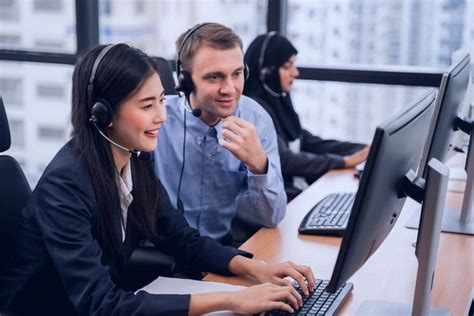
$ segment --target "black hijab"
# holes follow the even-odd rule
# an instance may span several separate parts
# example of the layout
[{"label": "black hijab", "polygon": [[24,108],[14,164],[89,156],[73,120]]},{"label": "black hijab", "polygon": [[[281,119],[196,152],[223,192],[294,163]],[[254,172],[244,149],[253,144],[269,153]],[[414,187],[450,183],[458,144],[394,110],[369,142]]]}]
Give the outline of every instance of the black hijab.
[{"label": "black hijab", "polygon": [[[250,45],[245,54],[245,61],[249,68],[249,77],[246,81],[244,89],[244,94],[254,99],[258,102],[265,108],[272,118],[278,134],[287,141],[292,141],[300,136],[302,130],[298,116],[293,107],[289,93],[283,93],[281,86],[279,73],[278,69],[288,61],[292,56],[297,54],[295,47],[284,37],[278,34],[269,37],[263,58],[263,63],[259,64],[262,47],[266,37],[271,35],[259,35]],[[259,66],[271,68],[271,73],[266,78],[265,82],[268,88],[280,96],[274,96],[265,89],[260,79],[260,70]]]}]

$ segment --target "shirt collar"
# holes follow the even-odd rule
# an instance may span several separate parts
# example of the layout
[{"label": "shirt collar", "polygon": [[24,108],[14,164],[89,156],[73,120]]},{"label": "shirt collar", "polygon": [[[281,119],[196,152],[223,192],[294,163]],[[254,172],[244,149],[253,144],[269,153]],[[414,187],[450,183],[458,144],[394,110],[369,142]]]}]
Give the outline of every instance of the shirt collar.
[{"label": "shirt collar", "polygon": [[120,194],[120,195],[127,196],[132,192],[133,188],[132,176],[131,171],[131,164],[129,159],[123,168],[122,174],[117,173],[117,184],[119,188]]}]

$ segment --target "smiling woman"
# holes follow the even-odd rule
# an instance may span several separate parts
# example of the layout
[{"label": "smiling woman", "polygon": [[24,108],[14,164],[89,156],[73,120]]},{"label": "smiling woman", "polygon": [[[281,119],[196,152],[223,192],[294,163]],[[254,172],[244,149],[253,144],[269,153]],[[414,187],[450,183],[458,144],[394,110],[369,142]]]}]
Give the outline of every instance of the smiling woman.
[{"label": "smiling woman", "polygon": [[[139,159],[134,152],[155,150],[157,143],[158,131],[166,119],[163,88],[153,60],[138,49],[122,44],[95,47],[81,57],[75,68],[73,79],[72,138],[56,155],[48,166],[35,189],[27,206],[22,212],[17,244],[9,260],[0,272],[0,311],[21,315],[41,314],[50,315],[140,314],[145,315],[192,315],[221,310],[231,310],[243,313],[253,313],[279,308],[290,312],[302,304],[302,297],[282,278],[289,275],[298,281],[307,293],[306,279],[310,288],[314,283],[314,276],[309,268],[291,263],[269,264],[249,259],[251,254],[229,247],[225,247],[209,237],[201,237],[198,231],[189,227],[182,213],[173,208],[165,190],[154,174],[151,161]],[[199,270],[224,274],[247,274],[262,282],[272,282],[234,293],[215,293],[192,295],[154,295],[141,291],[136,294],[127,286],[127,264],[135,247],[149,240],[155,247],[179,261],[188,262]]]},{"label": "smiling woman", "polygon": [[[107,128],[107,131],[110,138],[124,147],[133,149],[139,151],[149,152],[154,150],[157,145],[157,134],[161,125],[166,120],[166,108],[164,104],[164,92],[159,75],[154,72],[134,94],[121,104],[116,114]],[[119,147],[114,146],[112,150],[117,170],[121,171],[126,162],[130,159],[130,153]]]},{"label": "smiling woman", "polygon": [[251,97],[262,105],[272,118],[278,135],[278,148],[280,156],[282,172],[285,182],[285,190],[290,200],[306,187],[331,169],[350,168],[367,159],[368,149],[365,145],[334,140],[326,140],[312,134],[303,128],[298,115],[294,108],[291,96],[294,80],[299,76],[299,72],[295,64],[297,51],[287,38],[274,32],[270,32],[266,34],[258,36],[250,45],[245,55],[245,62],[250,66],[249,79],[246,83],[244,94]]}]

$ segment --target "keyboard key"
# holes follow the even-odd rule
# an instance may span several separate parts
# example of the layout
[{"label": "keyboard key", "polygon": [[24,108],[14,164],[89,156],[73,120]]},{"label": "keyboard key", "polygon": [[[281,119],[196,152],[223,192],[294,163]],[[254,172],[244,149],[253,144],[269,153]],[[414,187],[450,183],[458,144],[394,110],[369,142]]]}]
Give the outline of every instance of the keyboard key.
[{"label": "keyboard key", "polygon": [[328,235],[335,235],[342,236],[347,225],[349,217],[355,197],[355,193],[339,193],[335,194],[331,194],[326,197],[315,205],[305,217],[302,222],[299,228],[299,232],[303,234]]},{"label": "keyboard key", "polygon": [[[324,292],[328,282],[327,280],[322,281],[318,279],[315,283],[315,290],[308,296],[303,296],[303,307],[291,314],[281,311],[276,311],[266,312],[265,315],[334,315],[341,306],[351,291],[353,287],[351,283],[345,283],[335,294],[331,294]],[[301,289],[297,283],[293,284],[297,291],[301,294]]]}]

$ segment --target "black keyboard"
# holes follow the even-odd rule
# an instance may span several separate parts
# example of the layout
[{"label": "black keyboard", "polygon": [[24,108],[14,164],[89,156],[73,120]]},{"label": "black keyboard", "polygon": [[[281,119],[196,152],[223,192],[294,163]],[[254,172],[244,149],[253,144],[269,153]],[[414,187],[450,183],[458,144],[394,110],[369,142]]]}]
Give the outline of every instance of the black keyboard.
[{"label": "black keyboard", "polygon": [[330,235],[343,236],[345,229],[346,229],[352,207],[355,197],[355,193],[337,193],[335,194],[331,194],[327,196],[313,207],[304,218],[301,223],[299,229],[299,233],[303,234],[318,235]]},{"label": "black keyboard", "polygon": [[321,280],[317,279],[314,292],[310,292],[310,296],[305,296],[298,284],[294,284],[294,286],[298,292],[302,295],[303,301],[303,307],[297,310],[293,313],[289,313],[279,310],[267,312],[263,315],[335,315],[340,308],[351,291],[353,287],[353,283],[346,283],[339,288],[334,294],[328,294],[325,290],[329,282],[328,280]]}]

